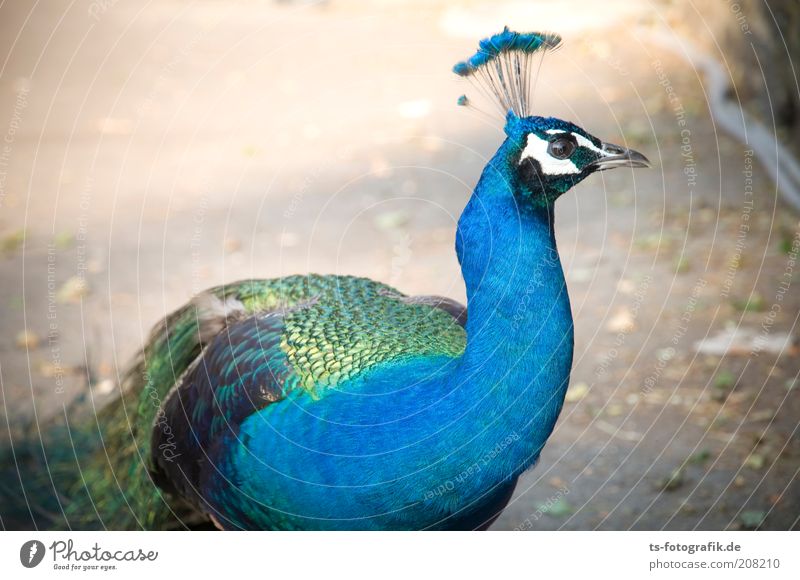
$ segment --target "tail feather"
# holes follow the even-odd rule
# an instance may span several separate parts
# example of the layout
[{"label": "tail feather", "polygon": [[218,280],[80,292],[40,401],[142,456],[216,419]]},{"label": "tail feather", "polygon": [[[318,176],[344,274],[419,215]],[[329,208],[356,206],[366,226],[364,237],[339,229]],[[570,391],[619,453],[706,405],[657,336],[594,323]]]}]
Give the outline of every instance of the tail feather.
[{"label": "tail feather", "polygon": [[152,479],[151,441],[153,428],[173,385],[199,355],[207,342],[233,321],[249,313],[305,301],[326,278],[315,276],[294,276],[275,280],[246,280],[206,291],[159,323],[122,381],[119,396],[97,412],[88,403],[65,409],[63,415],[49,422],[35,426],[0,447],[0,524],[5,529],[160,529],[205,527],[206,518],[181,501],[165,494]]},{"label": "tail feather", "polygon": [[[154,329],[147,343],[122,380],[120,396],[96,413],[85,403],[63,409],[64,413],[46,422],[18,429],[0,449],[0,527],[9,530],[45,529],[158,529],[196,526],[198,518],[187,507],[164,495],[150,476],[150,443],[152,427],[164,400],[177,378],[199,354],[209,331],[208,324],[219,326],[219,320],[208,313],[209,301],[205,298],[190,303],[167,317]],[[223,319],[232,315],[228,308],[233,305],[225,303]]]},{"label": "tail feather", "polygon": [[0,522],[4,530],[63,529],[72,527],[67,518],[67,506],[76,501],[83,503],[86,498],[80,498],[80,472],[77,468],[77,456],[88,448],[89,443],[83,433],[72,433],[65,422],[60,417],[52,420],[40,430],[28,427],[9,440],[0,451]]}]

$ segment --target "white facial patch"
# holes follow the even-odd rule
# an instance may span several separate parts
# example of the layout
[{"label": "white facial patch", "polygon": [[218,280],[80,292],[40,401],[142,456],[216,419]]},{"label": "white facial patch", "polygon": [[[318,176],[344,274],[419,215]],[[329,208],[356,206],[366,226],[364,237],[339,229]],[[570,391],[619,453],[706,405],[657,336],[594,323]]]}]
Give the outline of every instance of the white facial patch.
[{"label": "white facial patch", "polygon": [[[601,149],[596,146],[588,139],[582,135],[578,134],[579,133],[569,132],[575,138],[578,145],[579,146],[585,147],[598,153],[604,156],[608,154]],[[567,133],[567,131],[555,129],[550,129],[545,132],[549,134],[554,134]]]},{"label": "white facial patch", "polygon": [[521,155],[520,162],[529,157],[534,159],[539,162],[543,173],[547,175],[558,175],[579,174],[580,170],[569,158],[565,159],[557,159],[553,157],[548,153],[549,141],[543,139],[530,132],[527,139],[527,144]]},{"label": "white facial patch", "polygon": [[[553,157],[548,153],[549,141],[539,137],[533,133],[529,133],[527,139],[527,144],[521,155],[520,163],[526,158],[530,157],[536,159],[540,164],[543,172],[548,175],[561,175],[578,174],[582,171],[569,159],[557,159]],[[582,135],[573,132],[569,132],[576,140],[578,146],[585,147],[602,155],[608,155],[596,146],[588,139]],[[550,129],[545,132],[554,135],[554,134],[567,133],[567,131],[556,129]]]}]

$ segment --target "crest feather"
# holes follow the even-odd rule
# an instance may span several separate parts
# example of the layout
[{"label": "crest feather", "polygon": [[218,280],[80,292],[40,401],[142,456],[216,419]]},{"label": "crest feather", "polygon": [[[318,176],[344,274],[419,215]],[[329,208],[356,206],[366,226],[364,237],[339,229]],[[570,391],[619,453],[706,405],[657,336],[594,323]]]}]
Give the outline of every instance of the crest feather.
[{"label": "crest feather", "polygon": [[[480,90],[499,105],[504,116],[511,110],[519,118],[528,116],[531,91],[531,81],[535,82],[535,74],[531,77],[533,55],[537,53],[543,56],[547,50],[555,50],[560,44],[561,38],[558,34],[537,32],[521,33],[512,31],[505,27],[503,31],[480,41],[478,51],[471,57],[456,64],[453,68],[453,72],[472,81]],[[466,97],[461,96],[459,104],[467,103]]]}]

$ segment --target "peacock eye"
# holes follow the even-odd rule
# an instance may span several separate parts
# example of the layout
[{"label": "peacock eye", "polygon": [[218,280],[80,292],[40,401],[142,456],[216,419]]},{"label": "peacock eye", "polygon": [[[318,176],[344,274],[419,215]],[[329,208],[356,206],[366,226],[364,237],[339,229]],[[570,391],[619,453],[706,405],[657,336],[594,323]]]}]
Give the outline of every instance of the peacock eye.
[{"label": "peacock eye", "polygon": [[548,147],[548,153],[553,157],[557,159],[565,159],[571,156],[577,146],[574,140],[564,137],[560,137],[551,141]]}]

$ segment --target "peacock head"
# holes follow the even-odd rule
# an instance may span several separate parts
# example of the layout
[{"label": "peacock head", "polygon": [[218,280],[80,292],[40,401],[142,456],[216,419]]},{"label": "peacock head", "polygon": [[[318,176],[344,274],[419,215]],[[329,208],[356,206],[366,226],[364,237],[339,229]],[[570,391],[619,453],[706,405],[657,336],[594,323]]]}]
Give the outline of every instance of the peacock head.
[{"label": "peacock head", "polygon": [[[511,31],[506,27],[502,32],[481,41],[477,52],[467,60],[457,63],[453,69],[455,73],[470,80],[496,103],[506,118],[505,131],[508,138],[493,159],[492,165],[509,181],[513,191],[525,201],[535,206],[549,205],[565,192],[592,173],[617,167],[650,167],[645,155],[628,148],[604,142],[573,123],[555,118],[529,115],[532,65],[536,55],[542,58],[546,51],[557,49],[562,38],[552,33],[519,33]],[[472,106],[471,101],[463,94],[457,102],[462,106]]]},{"label": "peacock head", "polygon": [[550,203],[592,173],[618,167],[649,167],[649,162],[644,155],[631,149],[604,142],[573,123],[559,119],[533,116],[518,118],[513,112],[509,112],[505,129],[508,139],[501,153],[508,178],[514,182],[514,191],[535,204]]}]

